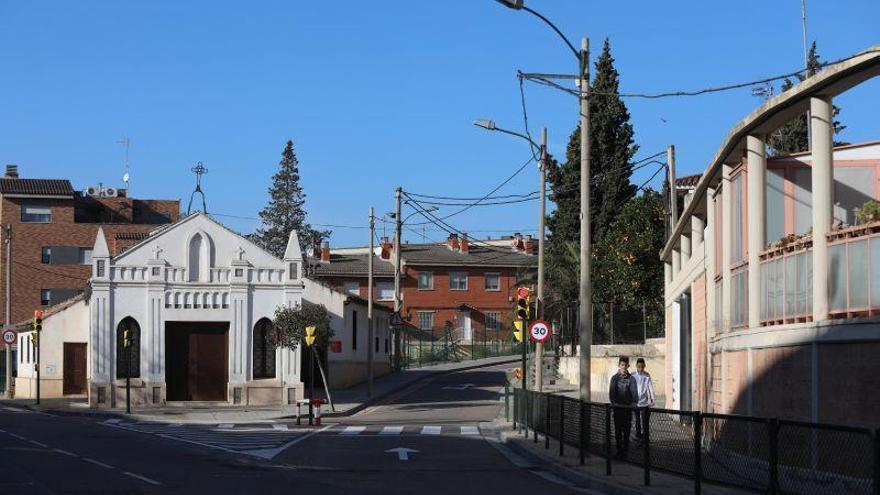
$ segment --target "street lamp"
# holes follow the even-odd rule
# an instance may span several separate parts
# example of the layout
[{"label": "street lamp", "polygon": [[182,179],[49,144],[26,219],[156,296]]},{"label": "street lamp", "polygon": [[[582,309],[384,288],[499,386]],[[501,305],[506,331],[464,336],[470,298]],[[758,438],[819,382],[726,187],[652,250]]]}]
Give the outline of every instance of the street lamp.
[{"label": "street lamp", "polygon": [[591,278],[590,199],[589,181],[590,173],[590,120],[588,100],[589,88],[589,47],[587,38],[581,39],[581,47],[578,51],[567,37],[548,19],[536,11],[524,5],[524,0],[495,0],[506,7],[517,10],[523,10],[539,18],[559,35],[578,60],[578,68],[581,160],[580,165],[580,257],[579,302],[579,344],[580,348],[579,371],[579,392],[580,400],[590,401],[590,350],[592,342],[592,295]]},{"label": "street lamp", "polygon": [[[494,121],[483,119],[474,120],[474,125],[492,131],[496,131],[518,137],[528,142],[530,146],[539,150],[540,154],[539,168],[540,172],[540,185],[539,189],[540,195],[538,242],[538,270],[536,312],[536,319],[543,319],[544,273],[544,251],[545,239],[546,171],[548,163],[547,140],[547,128],[542,129],[540,146],[527,135],[497,127]],[[536,355],[535,364],[536,375],[535,373],[536,391],[541,392],[543,388],[543,343],[537,342],[535,350]]]},{"label": "street lamp", "polygon": [[[399,318],[401,309],[401,259],[402,245],[401,241],[402,237],[402,225],[410,218],[417,213],[428,212],[432,212],[440,209],[436,206],[430,206],[409,214],[405,219],[401,220],[401,203],[402,189],[398,187],[396,190],[396,211],[387,213],[388,217],[395,219],[395,279],[394,277],[395,287],[394,310],[396,314]],[[398,328],[394,336],[394,345],[393,362],[395,371],[400,371],[400,333]]]}]

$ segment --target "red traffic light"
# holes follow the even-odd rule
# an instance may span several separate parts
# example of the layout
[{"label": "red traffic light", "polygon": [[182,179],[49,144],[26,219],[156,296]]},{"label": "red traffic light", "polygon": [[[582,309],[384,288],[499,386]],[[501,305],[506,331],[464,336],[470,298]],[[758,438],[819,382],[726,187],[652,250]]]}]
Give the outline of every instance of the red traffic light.
[{"label": "red traffic light", "polygon": [[38,319],[41,319],[43,316],[43,311],[41,310],[35,310],[34,317]]},{"label": "red traffic light", "polygon": [[529,297],[530,293],[529,289],[525,287],[519,287],[516,293],[519,298],[525,299]]}]

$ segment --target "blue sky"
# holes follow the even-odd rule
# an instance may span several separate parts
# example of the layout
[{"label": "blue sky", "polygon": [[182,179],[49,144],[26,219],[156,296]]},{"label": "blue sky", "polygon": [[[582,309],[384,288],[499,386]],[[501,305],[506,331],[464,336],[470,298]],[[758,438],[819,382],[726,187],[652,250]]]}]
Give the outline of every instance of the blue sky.
[{"label": "blue sky", "polygon": [[[575,72],[575,59],[548,28],[526,13],[508,10],[491,0],[280,2],[161,1],[51,2],[1,0],[0,5],[0,162],[18,164],[24,177],[67,177],[78,189],[99,182],[121,186],[123,150],[116,142],[123,134],[131,138],[132,191],[137,197],[180,198],[185,208],[194,184],[190,168],[202,160],[210,171],[203,181],[210,212],[256,218],[286,139],[295,140],[311,223],[366,226],[369,205],[384,213],[393,209],[393,189],[398,185],[417,193],[479,197],[509,175],[528,157],[528,149],[517,140],[471,126],[474,118],[492,118],[505,128],[523,129],[516,71]],[[583,0],[530,0],[529,5],[549,17],[574,41],[589,35],[596,55],[604,38],[610,36],[624,91],[649,92],[699,88],[751,80],[795,70],[803,64],[799,0],[745,1],[600,2]],[[680,174],[701,172],[731,126],[762,102],[747,89],[701,97],[626,101],[633,117],[640,158],[676,144]],[[837,59],[878,43],[879,2],[866,0],[840,2],[809,0],[809,38],[817,40],[823,60]],[[531,131],[548,126],[551,152],[561,157],[577,118],[576,100],[561,92],[538,86],[526,86]],[[536,229],[537,203],[475,209],[449,220],[456,228],[481,236]],[[837,99],[846,132],[839,138],[854,142],[880,139],[878,81],[870,81]],[[501,194],[536,190],[537,170],[532,166],[501,190]],[[336,227],[331,240],[334,246],[366,244],[365,230]],[[249,233],[258,223],[253,220],[223,217],[232,228]],[[440,240],[446,235],[429,226],[426,237]],[[641,183],[653,169],[637,172],[632,181]]]}]

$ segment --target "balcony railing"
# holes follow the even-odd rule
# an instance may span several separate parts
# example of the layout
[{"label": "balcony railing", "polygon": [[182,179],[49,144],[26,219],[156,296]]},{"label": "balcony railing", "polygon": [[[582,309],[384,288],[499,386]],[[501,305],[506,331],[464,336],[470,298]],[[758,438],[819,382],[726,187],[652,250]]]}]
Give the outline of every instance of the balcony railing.
[{"label": "balcony railing", "polygon": [[812,241],[808,237],[767,251],[761,255],[761,307],[760,318],[763,325],[802,322],[812,320]]},{"label": "balcony railing", "polygon": [[830,316],[834,318],[845,318],[880,314],[880,221],[837,230],[828,235],[829,247],[829,294],[828,299]]}]

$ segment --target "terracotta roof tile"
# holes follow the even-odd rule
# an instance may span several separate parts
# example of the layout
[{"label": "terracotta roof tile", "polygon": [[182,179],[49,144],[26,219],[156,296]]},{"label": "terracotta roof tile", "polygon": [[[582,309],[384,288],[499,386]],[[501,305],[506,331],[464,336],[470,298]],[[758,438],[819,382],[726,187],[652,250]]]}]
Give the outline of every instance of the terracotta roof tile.
[{"label": "terracotta roof tile", "polygon": [[17,195],[52,196],[74,196],[74,191],[69,180],[63,179],[39,179],[17,178],[0,178],[0,194]]}]

